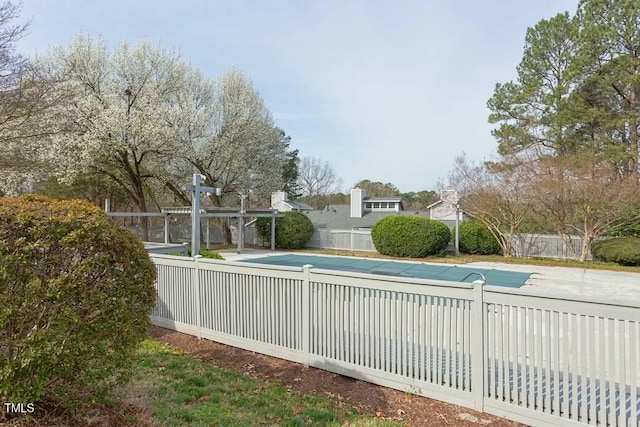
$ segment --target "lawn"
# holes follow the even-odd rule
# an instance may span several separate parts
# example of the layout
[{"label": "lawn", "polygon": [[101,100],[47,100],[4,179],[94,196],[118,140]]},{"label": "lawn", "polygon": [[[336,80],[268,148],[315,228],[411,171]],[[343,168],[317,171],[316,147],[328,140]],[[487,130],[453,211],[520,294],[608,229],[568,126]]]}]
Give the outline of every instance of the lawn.
[{"label": "lawn", "polygon": [[338,426],[393,426],[398,424],[369,415],[360,415],[352,408],[341,405],[326,397],[317,395],[304,395],[278,383],[255,379],[236,372],[219,368],[213,364],[190,357],[171,347],[152,340],[146,340],[139,348],[135,376],[129,385],[119,390],[125,403],[144,409],[163,426],[260,426],[267,425],[296,426],[315,425]]},{"label": "lawn", "polygon": [[109,426],[113,427],[136,426],[307,426],[313,425],[332,426],[399,426],[403,424],[377,417],[373,414],[360,414],[353,408],[322,395],[301,393],[275,381],[257,379],[232,370],[218,368],[213,362],[200,360],[183,353],[177,349],[149,338],[139,345],[132,379],[127,385],[118,387],[108,395],[97,399],[76,401],[71,405],[59,399],[36,404],[36,413],[3,421],[0,416],[0,424],[14,427],[33,426]]}]

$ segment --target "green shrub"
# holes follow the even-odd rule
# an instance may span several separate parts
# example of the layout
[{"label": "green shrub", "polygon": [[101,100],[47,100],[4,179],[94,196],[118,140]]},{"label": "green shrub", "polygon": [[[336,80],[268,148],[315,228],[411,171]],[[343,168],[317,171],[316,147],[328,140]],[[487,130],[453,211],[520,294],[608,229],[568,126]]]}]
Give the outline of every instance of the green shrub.
[{"label": "green shrub", "polygon": [[500,244],[485,225],[476,221],[468,221],[460,224],[459,229],[460,234],[459,243],[460,252],[470,254],[479,254],[483,255],[500,254],[502,251]]},{"label": "green shrub", "polygon": [[224,259],[219,253],[212,251],[204,249],[199,249],[199,254],[204,258],[214,259],[219,260],[224,260]]},{"label": "green shrub", "polygon": [[[271,231],[272,217],[258,217],[255,223],[256,232],[258,236],[262,240],[264,244],[269,244],[271,240]],[[277,218],[276,221],[277,223]]]},{"label": "green shrub", "polygon": [[299,249],[304,248],[307,243],[311,240],[314,230],[313,224],[306,214],[300,212],[285,212],[283,217],[278,218],[276,222],[276,247],[284,249]]},{"label": "green shrub", "polygon": [[595,261],[612,262],[628,266],[640,266],[640,238],[636,237],[624,237],[620,238],[615,238],[599,241],[592,244],[591,251]]},{"label": "green shrub", "polygon": [[446,249],[451,238],[451,234],[448,227],[444,223],[416,216],[401,215],[387,216],[376,223],[372,229],[372,240],[377,251],[382,254],[400,257],[423,257],[440,253]]},{"label": "green shrub", "polygon": [[[215,259],[220,260],[224,260],[224,258],[217,252],[212,251],[204,249],[199,249],[199,255],[200,255],[204,258]],[[190,248],[187,252],[187,256],[191,257],[191,250]],[[176,255],[182,256],[185,254],[183,253],[179,253]]]},{"label": "green shrub", "polygon": [[[301,212],[292,211],[290,212],[284,212],[283,216],[276,218],[276,225],[275,229],[276,239],[275,246],[284,249],[301,249],[310,241],[313,235],[314,227],[308,216]],[[271,239],[271,223],[272,219],[268,217],[257,218],[256,225],[256,231],[261,239],[266,243],[270,243]]]},{"label": "green shrub", "polygon": [[141,242],[133,233],[114,225],[102,211],[90,203],[81,201],[58,201],[39,196],[26,196],[19,198],[0,198],[0,401],[32,402],[53,391],[71,396],[79,391],[91,393],[104,391],[106,387],[126,378],[138,344],[147,336],[150,321],[149,314],[155,304],[156,296],[154,285],[156,270]]}]

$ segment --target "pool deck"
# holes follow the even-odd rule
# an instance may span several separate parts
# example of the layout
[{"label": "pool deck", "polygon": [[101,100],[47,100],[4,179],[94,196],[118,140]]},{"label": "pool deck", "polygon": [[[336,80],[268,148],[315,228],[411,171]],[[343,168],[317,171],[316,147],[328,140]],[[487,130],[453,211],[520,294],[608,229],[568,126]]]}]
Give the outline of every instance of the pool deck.
[{"label": "pool deck", "polygon": [[[640,273],[611,271],[577,268],[557,267],[491,262],[473,262],[475,263],[459,264],[460,267],[471,268],[476,267],[484,269],[496,269],[508,271],[533,273],[520,289],[540,291],[558,296],[578,296],[590,298],[606,299],[614,302],[623,303],[627,302],[640,303]],[[231,261],[249,261],[253,258],[290,254],[296,253],[278,251],[272,252],[268,250],[255,250],[251,249],[241,254],[228,250],[219,252],[225,259]],[[317,255],[310,253],[304,253],[304,255]],[[330,256],[324,255],[316,254],[320,256]]]}]

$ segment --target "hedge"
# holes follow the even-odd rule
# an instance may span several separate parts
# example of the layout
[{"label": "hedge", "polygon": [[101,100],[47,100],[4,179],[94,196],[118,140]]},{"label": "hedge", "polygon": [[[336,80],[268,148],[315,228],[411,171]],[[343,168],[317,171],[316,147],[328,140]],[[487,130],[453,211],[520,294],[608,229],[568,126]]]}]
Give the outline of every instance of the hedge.
[{"label": "hedge", "polygon": [[36,402],[51,391],[70,396],[81,390],[85,393],[98,392],[126,378],[137,346],[147,335],[150,324],[150,313],[156,301],[154,285],[156,270],[141,242],[132,232],[115,226],[99,208],[84,201],[58,201],[40,196],[27,196],[19,198],[0,198],[0,402]]},{"label": "hedge", "polygon": [[[276,218],[276,227],[275,232],[276,236],[275,247],[283,249],[299,249],[304,248],[311,239],[313,235],[314,228],[313,224],[305,213],[294,211],[284,212],[283,216]],[[271,239],[271,223],[272,219],[268,217],[262,217],[257,219],[256,224],[256,231],[261,239],[265,242],[270,243]]]},{"label": "hedge", "polygon": [[640,238],[636,237],[624,237],[620,238],[615,238],[599,241],[592,244],[591,250],[594,260],[605,262],[612,262],[628,266],[640,266]]},{"label": "hedge", "polygon": [[451,238],[451,234],[448,227],[441,222],[416,216],[400,215],[394,215],[383,218],[373,226],[371,235],[373,243],[377,251],[382,254],[399,257],[424,257],[441,253],[446,249]]},{"label": "hedge", "polygon": [[459,246],[460,252],[468,254],[478,254],[485,255],[500,254],[502,253],[502,249],[499,243],[487,227],[482,223],[475,221],[467,221],[460,224],[459,229],[460,236],[459,239]]}]

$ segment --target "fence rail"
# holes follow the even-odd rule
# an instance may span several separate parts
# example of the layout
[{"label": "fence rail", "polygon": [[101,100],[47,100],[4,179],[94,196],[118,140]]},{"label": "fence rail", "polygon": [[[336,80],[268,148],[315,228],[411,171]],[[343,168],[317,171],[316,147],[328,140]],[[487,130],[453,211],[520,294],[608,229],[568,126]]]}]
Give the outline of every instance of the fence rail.
[{"label": "fence rail", "polygon": [[530,424],[638,426],[640,407],[640,304],[619,305],[597,300],[577,301],[506,288],[429,280],[388,277],[348,272],[258,265],[156,255],[151,255],[158,268],[158,303],[151,317],[155,324],[246,349],[302,363],[348,376],[477,409]]}]

